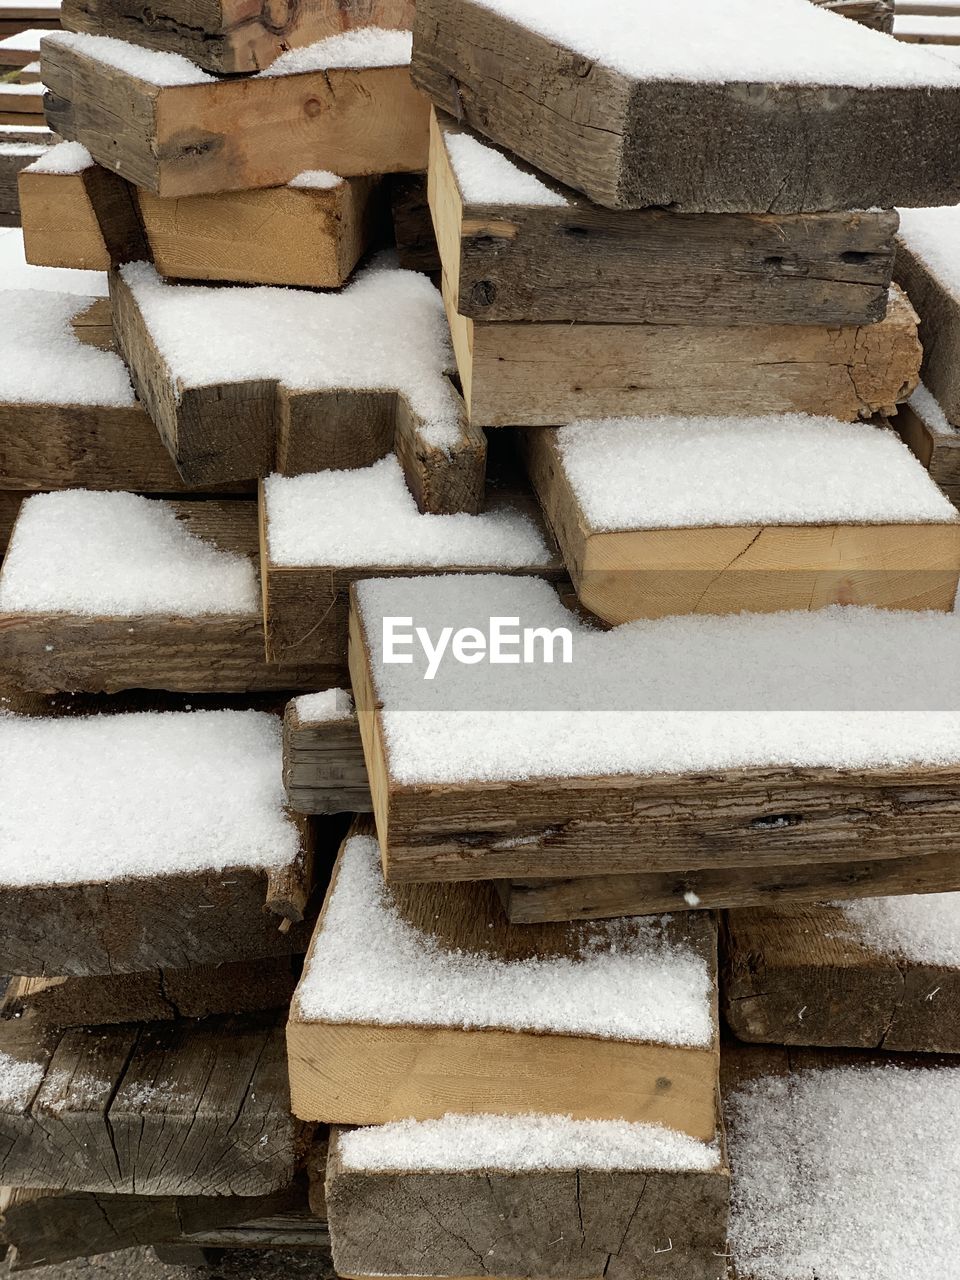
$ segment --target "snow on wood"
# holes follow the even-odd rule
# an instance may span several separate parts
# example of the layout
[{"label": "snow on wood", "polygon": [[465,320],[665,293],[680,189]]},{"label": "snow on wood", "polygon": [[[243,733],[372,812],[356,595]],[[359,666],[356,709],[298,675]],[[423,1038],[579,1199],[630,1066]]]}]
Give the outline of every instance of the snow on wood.
[{"label": "snow on wood", "polygon": [[261,76],[277,76],[324,70],[408,66],[411,58],[412,38],[410,32],[373,27],[357,28],[281,54],[267,69],[261,72]]},{"label": "snow on wood", "polygon": [[292,701],[301,722],[322,722],[351,720],[355,715],[352,695],[348,689],[333,688],[314,693],[302,695]]},{"label": "snow on wood", "polygon": [[[4,404],[43,404],[133,408],[135,401],[128,373],[119,355],[79,342],[70,322],[89,307],[90,299],[81,295],[34,289],[31,285],[2,292],[4,323],[0,330],[0,401]],[[37,273],[52,269],[34,268]]]},{"label": "snow on wood", "polygon": [[480,141],[478,137],[466,132],[449,134],[446,147],[462,197],[466,202],[483,204],[568,206],[568,201],[560,192],[548,186],[533,174],[519,167],[503,152]]},{"label": "snow on wood", "polygon": [[[87,306],[92,298],[107,297],[108,286],[105,272],[98,270],[77,270],[35,266],[27,262],[24,252],[24,233],[20,227],[0,228],[0,276],[4,291],[25,291],[33,295],[41,293],[54,293],[62,295],[76,295]],[[39,316],[46,317],[46,326],[49,332],[44,334],[44,342],[57,340],[53,331],[63,328],[63,321],[57,321],[58,310],[52,302],[47,304],[40,303]],[[31,341],[27,334],[8,333],[5,325],[0,341],[16,344]],[[104,378],[108,393],[114,378]],[[25,298],[19,305],[25,307],[29,304]]]},{"label": "snow on wood", "polygon": [[907,402],[899,407],[892,425],[919,460],[928,470],[932,478],[954,503],[960,502],[960,432],[948,420],[941,406],[922,382]]},{"label": "snow on wood", "polygon": [[29,166],[29,172],[63,175],[79,173],[95,164],[87,149],[79,143],[64,141],[44,150],[43,158]]},{"label": "snow on wood", "polygon": [[950,423],[960,422],[960,362],[960,220],[960,204],[947,207],[902,209],[895,270],[896,280],[907,290],[919,316],[924,336],[921,378]]},{"label": "snow on wood", "polygon": [[289,808],[303,814],[368,813],[371,809],[371,799],[358,724],[351,693],[346,689],[332,688],[321,692],[303,695],[287,704],[283,727],[283,780]]},{"label": "snow on wood", "polygon": [[81,54],[111,69],[123,72],[146,84],[158,87],[183,86],[214,82],[215,78],[179,54],[141,48],[124,40],[72,31],[45,32],[44,46],[36,45],[44,57],[52,55],[53,51],[62,49]]}]

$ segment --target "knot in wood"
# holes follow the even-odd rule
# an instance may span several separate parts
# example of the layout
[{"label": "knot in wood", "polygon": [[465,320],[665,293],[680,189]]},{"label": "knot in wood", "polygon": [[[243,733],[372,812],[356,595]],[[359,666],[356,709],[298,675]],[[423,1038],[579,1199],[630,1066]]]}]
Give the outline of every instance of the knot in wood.
[{"label": "knot in wood", "polygon": [[271,34],[280,35],[287,31],[293,23],[301,7],[301,0],[262,0],[259,23]]},{"label": "knot in wood", "polygon": [[321,114],[324,110],[324,104],[318,98],[312,97],[307,99],[304,105],[304,112],[310,119],[315,118]]},{"label": "knot in wood", "polygon": [[488,280],[481,280],[474,283],[470,292],[472,303],[478,307],[485,307],[491,305],[497,297],[497,290],[495,284]]}]

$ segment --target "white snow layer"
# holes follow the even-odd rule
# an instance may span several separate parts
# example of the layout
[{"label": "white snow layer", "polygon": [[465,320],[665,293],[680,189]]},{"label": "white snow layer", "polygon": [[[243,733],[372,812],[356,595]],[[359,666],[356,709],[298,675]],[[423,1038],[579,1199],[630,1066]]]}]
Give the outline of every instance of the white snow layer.
[{"label": "white snow layer", "polygon": [[960,86],[960,71],[917,46],[900,43],[885,35],[826,12],[804,0],[648,0],[628,5],[621,0],[596,0],[586,5],[580,0],[472,0],[477,6],[497,13],[607,67],[637,79],[694,82],[775,82],[783,84],[843,85],[863,88],[887,86]]},{"label": "white snow layer", "polygon": [[43,158],[28,166],[27,172],[63,175],[75,174],[93,166],[94,162],[90,152],[80,142],[64,141],[46,149]]},{"label": "white snow layer", "polygon": [[270,563],[285,566],[459,566],[522,567],[549,563],[550,552],[539,529],[526,513],[506,506],[476,515],[420,513],[395,455],[389,454],[368,468],[310,473],[292,477],[272,475],[263,482]]},{"label": "white snow layer", "polygon": [[957,429],[949,421],[939,403],[925,385],[921,382],[910,397],[907,403],[932,431],[949,435],[955,434]]},{"label": "white snow layer", "polygon": [[141,713],[73,718],[30,718],[0,713],[0,885],[62,884],[237,867],[281,867],[298,855],[298,829],[284,814],[279,718],[252,710],[184,713]]},{"label": "white snow layer", "polygon": [[183,55],[144,48],[126,41],[112,37],[65,31],[43,32],[45,47],[62,47],[129,75],[146,83],[160,87],[170,87],[215,82],[218,78],[203,70]]},{"label": "white snow layer", "polygon": [[[960,616],[936,612],[886,611],[852,606],[765,615],[689,616],[631,622],[605,632],[592,630],[564,607],[550,585],[540,580],[486,574],[361,581],[355,588],[368,640],[392,779],[404,783],[680,772],[758,766],[862,768],[960,763],[960,670],[956,664]],[[507,619],[513,632],[530,627],[569,630],[573,662],[552,662],[466,665],[447,654],[430,682],[424,679],[427,663],[416,637],[404,651],[413,655],[412,665],[382,662],[384,617],[413,618],[401,632],[422,628],[436,645],[442,628],[476,628],[486,637],[493,618]]]},{"label": "white snow layer", "polygon": [[891,1065],[867,1068],[847,1067],[765,1078],[743,1088],[731,1101],[730,1161],[733,1170],[729,1245],[736,1274],[755,1280],[818,1280],[955,1280],[960,1252],[960,1216],[950,1210],[960,1176],[960,1068],[908,1069]]},{"label": "white snow layer", "polygon": [[[87,306],[93,297],[107,297],[109,292],[106,272],[81,269],[41,267],[26,263],[22,227],[0,228],[0,288],[10,290],[80,295]],[[0,332],[0,344],[16,336]],[[39,367],[43,367],[42,359]]]},{"label": "white snow layer", "polygon": [[287,186],[295,188],[303,188],[319,190],[328,190],[339,186],[344,182],[343,178],[327,170],[305,170],[291,179]]},{"label": "white snow layer", "polygon": [[865,945],[882,953],[900,956],[913,963],[929,965],[960,966],[960,893],[950,892],[869,898],[837,904],[856,929]]},{"label": "white snow layer", "polygon": [[441,295],[424,275],[375,264],[359,274],[340,292],[323,292],[271,287],[223,287],[172,285],[163,282],[152,266],[137,262],[121,269],[173,377],[183,386],[202,386],[235,381],[276,379],[292,390],[354,389],[399,391],[406,395],[414,412],[425,421],[435,444],[451,446],[459,439],[457,398],[443,371],[452,367],[453,357]]},{"label": "white snow layer", "polygon": [[131,616],[157,614],[191,617],[233,614],[256,614],[260,606],[257,574],[251,557],[222,550],[190,532],[168,503],[128,493],[75,489],[36,495],[23,502],[0,573],[0,612],[60,612],[91,616]]},{"label": "white snow layer", "polygon": [[130,407],[136,402],[127,369],[116,352],[104,351],[78,341],[69,321],[88,307],[91,299],[75,294],[57,293],[26,288],[0,292],[0,311],[4,318],[0,330],[0,403],[78,405]]},{"label": "white snow layer", "polygon": [[44,1079],[44,1068],[40,1063],[28,1060],[20,1060],[0,1050],[0,1104],[9,1109],[16,1107],[26,1107]]},{"label": "white snow layer", "polygon": [[373,837],[359,836],[346,841],[336,879],[295,998],[302,1021],[527,1030],[701,1047],[712,1043],[711,980],[706,961],[692,950],[670,943],[664,936],[660,918],[605,921],[583,929],[584,945],[580,955],[505,962],[485,955],[449,950],[405,920],[397,910],[383,881],[378,843]]},{"label": "white snow layer", "polygon": [[657,1124],[616,1120],[578,1120],[562,1115],[475,1115],[449,1114],[441,1118],[422,1121],[409,1119],[341,1132],[336,1150],[346,1170],[449,1171],[497,1170],[522,1171],[544,1170],[709,1171],[719,1168],[719,1147]]},{"label": "white snow layer", "polygon": [[444,135],[444,143],[462,198],[466,203],[520,205],[567,206],[567,199],[533,174],[525,171],[500,151],[466,132],[456,133],[449,132]]},{"label": "white snow layer", "polygon": [[960,515],[895,432],[862,422],[846,423],[825,417],[789,414],[746,418],[634,418],[579,422],[560,428],[556,439],[566,474],[589,525],[596,531],[766,524],[878,523],[956,521]]},{"label": "white snow layer", "polygon": [[296,711],[301,722],[328,722],[350,720],[354,714],[354,701],[350,691],[342,688],[332,688],[310,694],[300,695],[293,700]]},{"label": "white snow layer", "polygon": [[349,30],[320,40],[312,44],[285,52],[258,75],[265,78],[323,70],[407,66],[411,63],[412,33],[408,31],[369,27]]},{"label": "white snow layer", "polygon": [[910,251],[921,259],[930,272],[948,292],[960,295],[960,205],[927,208],[902,208],[898,210],[900,218],[899,238]]},{"label": "white snow layer", "polygon": [[41,39],[52,34],[49,30],[37,28],[30,28],[0,40],[0,51],[39,53]]}]

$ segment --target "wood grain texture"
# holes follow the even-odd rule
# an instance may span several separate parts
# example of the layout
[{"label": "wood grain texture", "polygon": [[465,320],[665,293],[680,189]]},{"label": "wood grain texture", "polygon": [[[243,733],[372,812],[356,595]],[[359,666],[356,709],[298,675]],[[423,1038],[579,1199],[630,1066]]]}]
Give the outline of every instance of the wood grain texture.
[{"label": "wood grain texture", "polygon": [[567,204],[512,205],[465,200],[448,152],[447,139],[465,133],[448,115],[434,111],[431,121],[429,204],[453,308],[461,315],[492,322],[760,325],[844,325],[873,323],[885,315],[899,217],[895,211],[848,212],[794,215],[748,214],[678,214],[666,210],[608,211],[567,188],[558,188]]},{"label": "wood grain texture", "polygon": [[299,977],[300,959],[292,954],[177,969],[158,968],[145,971],[80,977],[13,977],[0,1002],[0,1016],[20,1017],[29,1014],[49,1025],[64,1027],[208,1017],[217,1014],[239,1014],[287,1006]]},{"label": "wood grain texture", "polygon": [[810,85],[642,81],[626,76],[535,34],[504,15],[467,0],[417,0],[412,74],[437,105],[550,175],[609,208],[673,207],[680,211],[783,213],[954,203],[960,194],[954,175],[960,171],[959,108],[953,90],[903,87],[864,89]]},{"label": "wood grain texture", "polygon": [[[519,1028],[509,1031],[484,1028],[466,1030],[450,1024],[412,1026],[324,1022],[307,1018],[294,996],[287,1029],[292,1108],[302,1120],[371,1125],[405,1117],[424,1119],[455,1113],[560,1113],[582,1118],[619,1118],[656,1121],[710,1141],[714,1136],[718,1043],[695,1048]],[[485,885],[404,886],[395,895],[398,911],[420,931],[429,931],[441,947],[517,960],[545,954],[577,956],[585,943],[579,928],[552,924],[518,931],[505,922],[493,891]],[[676,942],[692,947],[714,973],[715,922],[703,912],[668,925]],[[337,862],[325,902],[329,904],[339,872]],[[315,949],[324,927],[323,912],[310,949]]]},{"label": "wood grain texture", "polygon": [[817,609],[840,603],[899,609],[952,610],[960,574],[960,516],[951,523],[712,526],[662,529],[638,527],[609,531],[595,529],[576,494],[553,429],[541,428],[518,433],[531,479],[582,604],[612,626],[637,619],[697,613],[710,614]]},{"label": "wood grain texture", "polygon": [[339,1152],[341,1129],[333,1128],[327,1172],[327,1201],[335,1265],[342,1276],[417,1274],[422,1276],[531,1275],[582,1280],[603,1276],[615,1280],[717,1280],[717,1258],[725,1253],[728,1192],[726,1165],[712,1172],[608,1172],[593,1170],[514,1171],[494,1169],[458,1172],[410,1170],[380,1171],[345,1169]]},{"label": "wood grain texture", "polygon": [[399,265],[405,269],[421,271],[436,278],[438,285],[441,265],[428,202],[426,174],[397,174],[389,179],[391,214]]},{"label": "wood grain texture", "polygon": [[[0,614],[0,678],[25,690],[48,692],[63,690],[93,693],[145,688],[187,692],[241,692],[263,690],[311,690],[328,685],[342,674],[342,665],[296,658],[274,664],[265,659],[262,615],[257,612],[182,617],[170,614],[90,615],[66,612],[11,612]],[[171,503],[175,515],[196,535],[222,549],[257,559],[257,516],[255,504],[244,501],[212,501]]]},{"label": "wood grain texture", "polygon": [[311,391],[291,389],[278,378],[227,382],[186,388],[173,373],[162,350],[155,343],[132,291],[119,272],[110,272],[110,290],[116,338],[140,398],[146,406],[183,480],[200,485],[248,480],[275,472],[286,475],[369,466],[387,453],[395,451],[419,509],[440,514],[479,510],[483,502],[487,442],[481,430],[467,423],[465,411],[460,413],[458,442],[444,449],[431,442],[422,422],[401,391],[356,389]]},{"label": "wood grain texture", "polygon": [[310,720],[301,716],[294,700],[286,706],[283,724],[283,778],[288,804],[295,812],[306,814],[365,813],[371,811],[372,804],[357,719],[355,715],[340,719]]},{"label": "wood grain texture", "polygon": [[51,1031],[26,1018],[0,1025],[1,1049],[19,1062],[34,1062],[39,1069],[39,1085],[0,1103],[0,1175],[6,1185],[77,1191],[186,1196],[262,1196],[289,1186],[305,1153],[305,1132],[289,1114],[282,1026],[273,1013],[245,1017],[106,1028],[93,1036],[85,1029]]},{"label": "wood grain texture", "polygon": [[470,422],[480,426],[555,426],[578,418],[702,414],[706,409],[719,416],[801,412],[852,420],[893,409],[910,395],[918,381],[921,357],[916,315],[905,295],[893,290],[885,319],[867,326],[737,325],[516,324],[474,321],[455,312],[449,281],[444,279],[443,294]]},{"label": "wood grain texture", "polygon": [[5,551],[23,498],[28,495],[25,491],[0,489],[0,557]]},{"label": "wood grain texture", "polygon": [[960,1053],[960,967],[915,962],[900,954],[882,952],[868,945],[840,906],[823,903],[784,905],[730,911],[725,915],[722,933],[723,1013],[730,1028],[739,1039],[750,1042],[944,1053]]},{"label": "wood grain texture", "polygon": [[306,169],[325,169],[345,177],[419,171],[426,167],[428,139],[428,101],[412,84],[408,67],[349,68],[161,87],[147,83],[78,52],[54,46],[42,51],[46,122],[62,136],[83,143],[100,164],[161,197],[178,197],[283,185]]},{"label": "wood grain texture", "polygon": [[[260,548],[267,658],[270,662],[320,664],[345,668],[348,650],[350,584],[364,579],[442,573],[499,573],[522,576],[530,575],[559,581],[566,573],[558,552],[547,563],[512,569],[496,565],[468,565],[426,566],[419,564],[380,566],[300,566],[278,565],[271,560],[267,503],[261,493],[260,508]],[[543,529],[536,503],[522,493],[492,494],[488,510],[523,510]],[[547,546],[554,546],[552,536],[543,528]]]},{"label": "wood grain texture", "polygon": [[179,1242],[186,1237],[224,1232],[229,1239],[235,1230],[262,1224],[264,1219],[282,1222],[292,1218],[307,1225],[305,1188],[299,1179],[288,1187],[265,1196],[156,1196],[70,1191],[56,1192],[10,1187],[0,1189],[0,1237],[8,1244],[11,1272],[163,1242]]},{"label": "wood grain texture", "polygon": [[[332,189],[280,187],[167,200],[139,188],[136,193],[154,261],[160,274],[171,278],[330,288],[344,284],[379,227],[382,215],[382,186],[375,178],[348,178]],[[111,262],[80,174],[22,173],[19,183],[26,258],[34,265],[107,270]]]},{"label": "wood grain texture", "polygon": [[951,848],[943,851],[931,835],[925,850],[904,857],[876,858],[868,855],[846,861],[814,862],[785,860],[781,865],[694,867],[682,870],[558,877],[547,879],[533,877],[495,882],[509,920],[521,924],[563,920],[594,919],[694,909],[738,908],[880,896],[886,894],[923,893],[956,890],[958,882],[956,852]]},{"label": "wood grain texture", "polygon": [[399,784],[390,775],[365,628],[352,592],[350,623],[350,672],[387,881],[553,878],[624,873],[668,872],[677,877],[693,869],[774,868],[788,864],[830,864],[954,852],[960,845],[960,768],[942,767],[855,769],[760,767],[685,774],[590,776],[437,784]]},{"label": "wood grain texture", "polygon": [[[842,16],[858,22],[871,29],[882,31],[888,34],[893,31],[894,17],[894,0],[814,0],[814,2]],[[898,4],[896,9],[901,10],[902,5]]]},{"label": "wood grain texture", "polygon": [[890,423],[927,469],[934,480],[954,503],[960,502],[960,433],[952,429],[944,429],[940,423],[925,415],[914,402],[899,405],[897,413]]},{"label": "wood grain texture", "polygon": [[898,241],[895,269],[895,279],[909,294],[920,320],[923,348],[921,376],[924,384],[940,405],[950,423],[960,422],[960,304],[960,297],[953,293],[920,256],[914,253],[901,237]]}]

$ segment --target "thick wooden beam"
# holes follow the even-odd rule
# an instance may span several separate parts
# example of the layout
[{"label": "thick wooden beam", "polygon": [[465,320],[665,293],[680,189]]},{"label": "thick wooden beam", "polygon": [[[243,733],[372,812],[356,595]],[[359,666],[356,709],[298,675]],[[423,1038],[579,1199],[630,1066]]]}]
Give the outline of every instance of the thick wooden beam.
[{"label": "thick wooden beam", "polygon": [[105,62],[87,37],[63,33],[43,41],[42,77],[49,90],[44,102],[47,121],[61,136],[83,143],[97,161],[159,196],[175,197],[283,185],[305,170],[328,170],[343,177],[423,170],[426,166],[428,138],[428,102],[411,83],[408,66],[342,67],[215,81],[197,67],[196,83],[165,83],[162,66],[155,83]]},{"label": "thick wooden beam", "polygon": [[55,1033],[26,1018],[7,1022],[0,1027],[1,1050],[15,1065],[17,1085],[5,1090],[0,1106],[0,1173],[5,1184],[43,1189],[173,1196],[261,1196],[289,1187],[304,1153],[304,1130],[290,1115],[282,1025],[272,1013],[245,1017],[123,1026],[92,1035],[84,1028]]},{"label": "thick wooden beam", "polygon": [[[834,67],[834,83],[816,84],[815,75],[764,74],[767,59],[740,49],[724,75],[723,54],[711,47],[711,25],[729,21],[727,13],[705,11],[699,37],[718,69],[712,81],[659,72],[654,36],[647,50],[648,79],[614,69],[616,61],[630,60],[629,38],[604,61],[603,38],[591,30],[591,13],[583,11],[583,49],[549,38],[550,6],[543,6],[539,31],[482,0],[418,0],[412,70],[415,79],[439,107],[607,208],[673,207],[680,211],[783,213],[952,203],[958,199],[960,82],[929,55],[915,54],[902,83],[870,84],[854,73],[847,82]],[[760,50],[775,44],[786,22],[794,22],[799,38],[843,45],[852,65],[869,63],[875,37],[810,7],[809,14],[775,4],[758,4],[751,34]],[[678,56],[667,42],[665,67],[674,68]],[[604,14],[610,42],[613,5]],[[676,41],[689,41],[689,32],[677,30]],[[699,139],[695,155],[688,146],[690,137]],[[925,121],[918,144],[916,119]]]},{"label": "thick wooden beam", "polygon": [[457,173],[457,145],[484,148],[490,164],[501,154],[436,110],[431,121],[429,204],[454,311],[470,319],[497,322],[735,325],[852,325],[872,323],[885,315],[899,217],[895,211],[862,211],[795,215],[749,214],[680,214],[660,209],[611,212],[566,188],[551,184],[539,204],[524,199],[523,186],[532,172],[513,158],[520,189],[516,200],[485,198],[478,181],[465,188]]},{"label": "thick wooden beam", "polygon": [[900,405],[891,424],[930,473],[932,477],[954,503],[960,502],[960,432],[948,422],[941,408],[922,384],[905,404]]},{"label": "thick wooden beam", "polygon": [[[331,690],[331,711],[320,715],[311,710],[312,695],[290,701],[285,710],[283,726],[283,780],[289,806],[296,812],[307,814],[366,813],[371,811],[372,805],[358,722],[347,690]],[[337,710],[337,694],[341,709]]]},{"label": "thick wooden beam", "polygon": [[891,411],[915,389],[922,357],[915,312],[904,294],[893,290],[885,319],[867,326],[751,325],[522,324],[475,321],[457,313],[448,280],[442,289],[470,422],[479,426],[553,426],[576,419],[665,414],[703,414],[705,405],[717,416],[799,412],[851,420]]},{"label": "thick wooden beam", "polygon": [[[655,1121],[707,1141],[714,1139],[717,1042],[712,1009],[714,920],[706,913],[663,924],[664,933],[646,934],[646,923],[616,924],[608,937],[601,925],[587,940],[578,926],[554,925],[518,930],[505,922],[494,892],[486,885],[406,886],[382,889],[376,839],[352,833],[343,844],[290,1013],[287,1036],[293,1111],[302,1118],[372,1125],[402,1118],[430,1119],[449,1113],[548,1114]],[[642,1030],[649,1025],[632,1007],[622,1010],[631,1033],[578,1032],[582,996],[572,989],[555,1023],[534,1012],[527,996],[516,992],[503,1019],[467,1008],[473,970],[488,968],[493,988],[515,960],[544,965],[547,982],[552,958],[577,956],[584,965],[597,965],[596,981],[603,986],[603,955],[615,945],[642,982],[655,981],[645,959],[648,944],[651,963],[663,944],[682,960],[683,978],[676,974],[678,1022],[663,1042]],[[388,1012],[379,997],[377,973],[389,980],[414,955],[424,995],[409,1012],[398,1006]],[[338,892],[353,902],[347,918]]]},{"label": "thick wooden beam", "polygon": [[[382,188],[375,178],[345,178],[332,187],[290,186],[166,200],[140,188],[136,193],[152,256],[160,274],[172,278],[333,288],[343,285],[370,243],[380,219]],[[110,264],[103,239],[79,173],[58,173],[42,170],[21,172],[19,188],[27,260],[35,265],[106,270]]]},{"label": "thick wooden beam", "polygon": [[[944,253],[949,254],[950,221],[953,210],[910,210],[898,238],[895,273],[898,283],[907,290],[920,320],[923,346],[922,377],[924,385],[933,397],[950,424],[960,422],[960,298],[948,273],[944,268]],[[931,215],[937,220],[944,219],[942,238],[935,229],[936,222],[925,222]]]},{"label": "thick wooden beam", "polygon": [[413,0],[316,0],[308,5],[289,4],[277,11],[264,4],[258,9],[242,0],[170,0],[160,14],[147,3],[124,4],[119,0],[63,0],[61,22],[69,30],[116,37],[148,48],[182,54],[210,72],[225,74],[255,72],[269,66],[280,54],[355,27],[410,28],[413,17]]},{"label": "thick wooden beam", "polygon": [[[711,1154],[707,1147],[690,1144],[697,1168],[645,1167],[638,1135],[636,1165],[624,1162],[611,1169],[586,1154],[579,1164],[568,1159],[558,1168],[528,1167],[524,1158],[525,1122],[517,1122],[508,1140],[500,1117],[490,1123],[500,1141],[483,1156],[482,1124],[472,1134],[476,1148],[458,1159],[459,1126],[466,1118],[456,1117],[433,1126],[408,1126],[408,1133],[383,1132],[381,1155],[369,1162],[367,1142],[378,1133],[333,1129],[327,1173],[327,1201],[337,1271],[346,1276],[414,1274],[440,1276],[494,1275],[623,1280],[639,1276],[655,1278],[681,1274],[688,1280],[717,1280],[717,1260],[726,1250],[728,1176],[720,1144],[712,1154],[715,1167],[704,1167]],[[404,1140],[446,1142],[446,1149],[432,1156],[438,1168],[421,1159],[405,1163]],[[550,1128],[549,1120],[526,1131],[527,1140],[541,1141]],[[557,1118],[558,1147],[566,1125]],[[359,1153],[350,1145],[359,1138],[365,1142]],[[603,1137],[595,1132],[593,1139],[602,1149]],[[511,1139],[520,1148],[508,1154]]]}]

